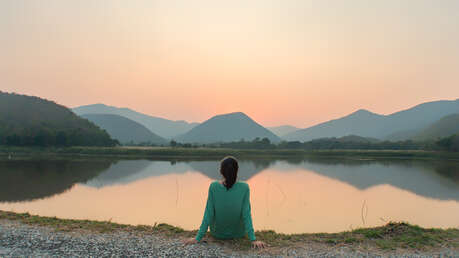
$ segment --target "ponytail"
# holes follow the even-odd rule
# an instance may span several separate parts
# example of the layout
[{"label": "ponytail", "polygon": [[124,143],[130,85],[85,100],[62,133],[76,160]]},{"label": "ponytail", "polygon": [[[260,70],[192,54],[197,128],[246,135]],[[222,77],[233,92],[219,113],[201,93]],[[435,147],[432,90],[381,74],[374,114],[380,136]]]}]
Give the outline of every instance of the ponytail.
[{"label": "ponytail", "polygon": [[238,167],[239,169],[237,160],[233,157],[229,156],[224,158],[221,162],[220,167],[220,171],[223,176],[225,180],[224,185],[227,189],[228,190],[235,184],[237,177]]}]

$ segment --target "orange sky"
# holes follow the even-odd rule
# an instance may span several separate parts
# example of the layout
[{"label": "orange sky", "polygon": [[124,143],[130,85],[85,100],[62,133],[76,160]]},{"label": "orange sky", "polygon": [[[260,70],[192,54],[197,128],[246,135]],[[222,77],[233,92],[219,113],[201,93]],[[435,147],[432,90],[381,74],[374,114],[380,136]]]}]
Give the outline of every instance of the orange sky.
[{"label": "orange sky", "polygon": [[131,108],[144,113],[176,120],[202,121],[215,114],[242,111],[266,126],[288,124],[303,127],[342,116],[362,107],[384,115],[427,101],[459,98],[459,2],[452,0],[436,1],[424,0],[352,1],[260,0],[210,1],[147,0],[143,1],[98,1],[88,0],[74,1],[6,0],[0,2],[0,90],[40,96],[70,107],[98,103]]}]

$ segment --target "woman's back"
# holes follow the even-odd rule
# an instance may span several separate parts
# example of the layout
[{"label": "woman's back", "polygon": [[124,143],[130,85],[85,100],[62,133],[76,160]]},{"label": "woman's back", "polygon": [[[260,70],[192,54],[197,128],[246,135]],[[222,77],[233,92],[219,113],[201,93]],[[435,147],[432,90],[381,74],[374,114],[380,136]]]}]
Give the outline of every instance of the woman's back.
[{"label": "woman's back", "polygon": [[236,182],[232,187],[228,189],[220,183],[216,181],[210,184],[210,187],[204,217],[196,239],[200,241],[209,226],[211,232],[214,237],[222,239],[227,239],[243,237],[247,231],[250,240],[255,240],[252,223],[250,201],[250,190],[248,184],[244,182]]}]

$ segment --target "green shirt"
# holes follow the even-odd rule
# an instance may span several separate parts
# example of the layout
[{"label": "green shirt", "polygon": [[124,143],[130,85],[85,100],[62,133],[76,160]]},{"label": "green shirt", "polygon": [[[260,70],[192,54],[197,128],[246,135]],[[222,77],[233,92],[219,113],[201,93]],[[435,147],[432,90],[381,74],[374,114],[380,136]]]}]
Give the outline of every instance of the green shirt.
[{"label": "green shirt", "polygon": [[247,232],[250,241],[256,240],[252,224],[250,200],[250,190],[247,183],[238,181],[228,190],[222,184],[217,181],[211,183],[209,189],[207,202],[203,219],[199,230],[195,239],[199,242],[207,231],[208,227],[210,227],[210,232],[215,238],[222,239],[243,238]]}]

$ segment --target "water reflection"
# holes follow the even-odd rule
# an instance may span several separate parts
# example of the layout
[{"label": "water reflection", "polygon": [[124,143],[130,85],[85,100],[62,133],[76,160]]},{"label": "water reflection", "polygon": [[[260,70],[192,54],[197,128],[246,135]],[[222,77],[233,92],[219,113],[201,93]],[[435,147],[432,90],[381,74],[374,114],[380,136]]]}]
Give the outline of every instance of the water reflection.
[{"label": "water reflection", "polygon": [[[425,226],[446,227],[456,227],[459,214],[459,162],[445,161],[382,160],[316,159],[294,160],[240,160],[240,179],[248,181],[252,189],[252,205],[256,229],[273,229],[280,232],[334,232],[348,229],[352,227],[384,224],[387,220],[404,220]],[[42,215],[70,218],[83,218],[105,220],[134,224],[153,224],[157,222],[165,222],[195,230],[200,222],[209,183],[220,178],[218,170],[219,161],[178,161],[74,159],[70,160],[22,161],[0,161],[0,209],[31,212]]]},{"label": "water reflection", "polygon": [[390,160],[382,161],[360,160],[316,159],[310,159],[306,161],[295,162],[295,166],[291,164],[276,166],[276,169],[283,170],[295,170],[299,167],[315,172],[319,174],[345,182],[359,189],[366,189],[375,186],[388,184],[400,189],[407,190],[421,196],[444,200],[459,200],[458,181],[455,179],[459,173],[459,163],[448,161],[430,161],[408,160]]},{"label": "water reflection", "polygon": [[[218,171],[219,161],[161,161],[139,160],[69,159],[65,160],[42,160],[0,161],[0,201],[21,201],[47,197],[64,192],[77,183],[84,183],[89,186],[98,188],[118,184],[127,184],[150,177],[172,174],[182,174],[188,171],[193,171],[201,173],[214,180],[220,180],[221,176]],[[327,158],[308,159],[272,160],[240,160],[240,168],[239,179],[246,181],[255,175],[269,168],[282,172],[287,172],[300,168],[347,183],[359,189],[365,189],[378,185],[388,184],[426,197],[444,200],[459,200],[458,190],[459,184],[459,162],[449,161],[391,160],[382,161]]]},{"label": "water reflection", "polygon": [[[98,188],[118,184],[128,184],[133,182],[151,177],[169,174],[182,174],[191,171],[202,173],[209,178],[220,181],[221,177],[218,169],[219,161],[183,161],[179,162],[175,161],[159,161],[137,160],[122,160],[115,163],[103,173],[85,183],[88,185]],[[239,180],[247,180],[256,174],[269,167],[270,165],[275,163],[275,161],[251,160],[240,160],[239,165],[240,169]]]},{"label": "water reflection", "polygon": [[31,161],[16,161],[0,161],[0,202],[11,202],[32,200],[47,197],[64,192],[69,189],[74,185],[78,183],[83,183],[109,169],[112,162],[105,160],[57,160],[51,161],[45,160]]}]

